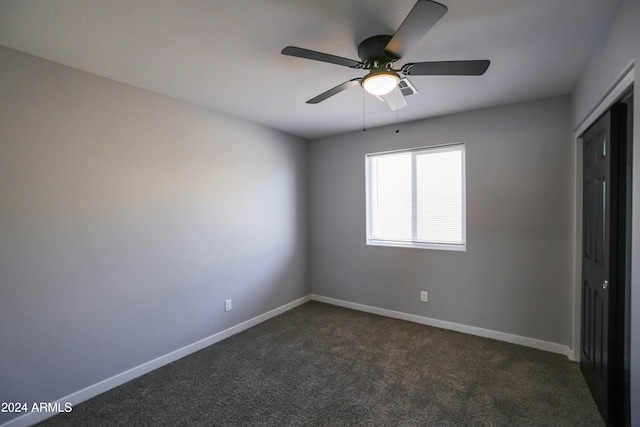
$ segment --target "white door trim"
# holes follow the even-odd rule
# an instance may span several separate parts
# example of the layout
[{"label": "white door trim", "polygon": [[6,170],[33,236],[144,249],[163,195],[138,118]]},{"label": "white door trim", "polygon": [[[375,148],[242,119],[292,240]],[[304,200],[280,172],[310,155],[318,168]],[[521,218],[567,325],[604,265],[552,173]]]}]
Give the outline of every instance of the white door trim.
[{"label": "white door trim", "polygon": [[574,131],[574,140],[573,151],[574,155],[573,174],[574,183],[573,206],[573,262],[572,281],[574,285],[572,342],[573,348],[569,351],[568,356],[571,360],[580,361],[582,302],[582,287],[581,283],[582,269],[582,158],[583,155],[581,135],[604,113],[633,85],[635,77],[633,61],[625,69],[618,78],[593,109]]}]

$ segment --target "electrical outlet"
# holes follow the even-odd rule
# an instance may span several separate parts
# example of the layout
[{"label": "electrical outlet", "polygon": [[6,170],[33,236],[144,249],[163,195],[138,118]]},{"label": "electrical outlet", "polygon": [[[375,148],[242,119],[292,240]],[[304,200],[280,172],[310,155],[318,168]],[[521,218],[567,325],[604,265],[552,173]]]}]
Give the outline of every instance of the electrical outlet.
[{"label": "electrical outlet", "polygon": [[428,292],[424,291],[421,291],[420,298],[422,303],[423,302],[428,302]]},{"label": "electrical outlet", "polygon": [[226,301],[225,299],[225,311],[227,311],[227,312],[232,310],[232,301],[231,299],[227,299]]}]

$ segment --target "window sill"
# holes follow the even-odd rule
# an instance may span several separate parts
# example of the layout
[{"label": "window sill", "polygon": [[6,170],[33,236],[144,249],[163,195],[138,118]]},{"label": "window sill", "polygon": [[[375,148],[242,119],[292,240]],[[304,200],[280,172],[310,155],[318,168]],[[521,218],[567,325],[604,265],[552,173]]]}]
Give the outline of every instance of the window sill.
[{"label": "window sill", "polygon": [[419,242],[386,241],[383,240],[367,240],[367,246],[375,246],[396,247],[409,248],[424,249],[441,250],[462,252],[466,252],[466,243],[460,244],[433,243]]}]

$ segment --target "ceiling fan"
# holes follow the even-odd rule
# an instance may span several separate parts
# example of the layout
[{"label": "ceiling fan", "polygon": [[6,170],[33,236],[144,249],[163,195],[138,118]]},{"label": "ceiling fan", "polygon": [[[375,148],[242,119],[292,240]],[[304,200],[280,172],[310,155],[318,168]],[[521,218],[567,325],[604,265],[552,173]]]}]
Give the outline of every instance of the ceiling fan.
[{"label": "ceiling fan", "polygon": [[349,80],[307,101],[308,104],[316,104],[349,88],[359,84],[368,92],[387,101],[393,110],[407,106],[402,91],[410,95],[413,91],[397,90],[392,94],[397,87],[404,89],[408,87],[415,91],[405,76],[452,75],[478,76],[484,74],[490,64],[490,60],[474,60],[407,63],[399,69],[394,69],[393,65],[404,56],[408,49],[422,38],[447,12],[446,6],[431,0],[418,0],[394,35],[377,35],[366,39],[359,44],[357,50],[360,61],[293,46],[286,47],[280,52],[285,55],[325,62],[368,71],[367,75]]}]

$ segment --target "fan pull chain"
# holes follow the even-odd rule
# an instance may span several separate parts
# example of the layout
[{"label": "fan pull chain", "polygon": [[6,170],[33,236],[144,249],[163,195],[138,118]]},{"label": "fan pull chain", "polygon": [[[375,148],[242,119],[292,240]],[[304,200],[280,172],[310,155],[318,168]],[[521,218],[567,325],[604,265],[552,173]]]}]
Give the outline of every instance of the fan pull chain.
[{"label": "fan pull chain", "polygon": [[396,85],[395,92],[396,103],[395,116],[396,127],[395,132],[397,134],[399,133],[398,120],[398,97],[399,87],[400,86]]},{"label": "fan pull chain", "polygon": [[363,90],[361,90],[362,94],[362,98],[363,116],[363,132],[367,131],[366,130],[366,114],[365,109],[366,111],[365,104],[365,91]]}]

